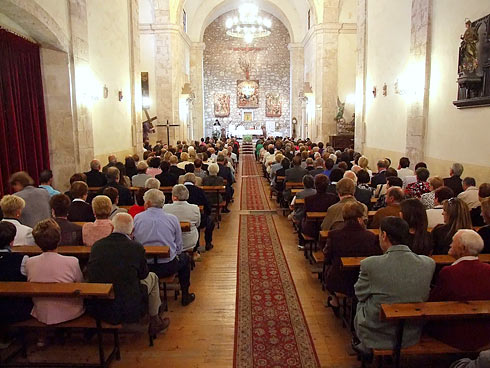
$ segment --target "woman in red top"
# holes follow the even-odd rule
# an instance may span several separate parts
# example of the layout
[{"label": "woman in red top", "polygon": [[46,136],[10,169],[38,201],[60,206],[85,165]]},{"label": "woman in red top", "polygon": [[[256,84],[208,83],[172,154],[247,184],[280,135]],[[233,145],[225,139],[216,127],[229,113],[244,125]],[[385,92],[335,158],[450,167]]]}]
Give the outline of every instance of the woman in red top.
[{"label": "woman in red top", "polygon": [[129,208],[128,213],[134,218],[137,214],[142,212],[145,210],[144,205],[144,201],[143,197],[145,193],[148,189],[146,188],[139,188],[135,195],[136,199],[136,204]]}]

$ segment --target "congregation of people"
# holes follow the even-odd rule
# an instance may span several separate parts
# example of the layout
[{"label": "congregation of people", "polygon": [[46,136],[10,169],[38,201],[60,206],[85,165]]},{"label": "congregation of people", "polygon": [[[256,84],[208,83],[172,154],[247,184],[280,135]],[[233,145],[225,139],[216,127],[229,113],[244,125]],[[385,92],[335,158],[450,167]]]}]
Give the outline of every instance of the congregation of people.
[{"label": "congregation of people", "polygon": [[[490,300],[490,265],[479,260],[478,255],[490,252],[490,182],[477,183],[473,177],[463,177],[464,167],[459,163],[452,164],[445,173],[433,174],[425,162],[416,163],[413,170],[409,157],[402,157],[395,168],[389,157],[378,160],[374,169],[370,168],[368,158],[352,149],[336,150],[331,146],[305,140],[295,141],[278,138],[257,140],[255,153],[271,185],[271,195],[275,194],[279,208],[292,210],[288,217],[298,235],[298,248],[302,249],[313,239],[324,252],[324,272],[322,276],[328,297],[325,303],[338,317],[340,306],[339,295],[355,298],[356,304],[352,348],[362,357],[372,359],[372,349],[393,349],[396,336],[396,324],[380,320],[380,304],[438,301]],[[432,322],[424,327],[419,323],[406,323],[402,340],[404,348],[418,343],[423,330],[445,343],[460,349],[482,349],[490,344],[490,320],[476,321],[450,321]],[[343,269],[341,257],[366,257],[360,263],[360,269]],[[455,259],[452,264],[437,270],[432,255],[450,255]],[[310,220],[308,213],[326,213],[320,221]],[[475,363],[463,359],[454,365],[460,367]],[[321,239],[320,231],[328,231],[327,241]],[[369,229],[379,229],[378,236]],[[481,359],[487,359],[484,352]]]},{"label": "congregation of people", "polygon": [[[108,163],[104,166],[96,159],[91,161],[89,171],[71,175],[69,191],[62,193],[53,187],[53,173],[49,170],[41,171],[38,186],[28,173],[22,171],[11,174],[9,182],[12,194],[5,194],[0,201],[0,281],[21,281],[66,283],[81,282],[113,284],[115,299],[109,302],[85,301],[81,298],[66,298],[61,301],[51,298],[0,298],[0,320],[6,324],[25,320],[32,317],[49,326],[78,318],[86,312],[111,324],[136,323],[149,316],[149,334],[153,336],[165,331],[170,325],[169,317],[165,317],[159,280],[176,274],[178,280],[182,307],[195,301],[195,294],[190,291],[191,279],[191,267],[200,257],[200,252],[209,251],[213,248],[213,234],[218,214],[231,212],[228,207],[233,200],[235,176],[239,154],[239,143],[234,139],[219,141],[201,139],[201,142],[179,142],[173,147],[158,143],[153,147],[147,145],[142,160],[136,155],[126,157],[123,164],[113,155],[108,156]],[[57,253],[58,246],[90,246],[90,255],[88,261]],[[169,257],[147,257],[144,250],[147,245],[169,247]],[[16,246],[38,246],[42,254],[30,257],[14,251]],[[204,191],[205,187],[225,187],[223,193]],[[39,336],[38,345],[43,347],[49,340],[49,336]],[[190,231],[182,231],[181,222],[190,224]],[[3,329],[0,333],[2,341],[8,339],[8,334]],[[200,229],[204,230],[204,245],[200,240]],[[164,192],[161,187],[170,187],[170,192]]]}]

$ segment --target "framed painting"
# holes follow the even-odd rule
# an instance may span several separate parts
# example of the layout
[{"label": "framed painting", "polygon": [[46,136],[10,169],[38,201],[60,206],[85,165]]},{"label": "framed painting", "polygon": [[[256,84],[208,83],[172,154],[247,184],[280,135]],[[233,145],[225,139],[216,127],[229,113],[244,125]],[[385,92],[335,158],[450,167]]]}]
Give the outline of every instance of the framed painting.
[{"label": "framed painting", "polygon": [[259,80],[237,80],[237,104],[238,108],[259,108]]},{"label": "framed painting", "polygon": [[230,95],[218,93],[214,95],[214,113],[215,117],[228,117],[230,114]]},{"label": "framed painting", "polygon": [[282,113],[282,108],[281,99],[279,94],[271,93],[267,93],[266,98],[266,117],[281,117]]},{"label": "framed painting", "polygon": [[247,122],[252,122],[253,120],[253,111],[243,111],[242,114],[242,121]]}]

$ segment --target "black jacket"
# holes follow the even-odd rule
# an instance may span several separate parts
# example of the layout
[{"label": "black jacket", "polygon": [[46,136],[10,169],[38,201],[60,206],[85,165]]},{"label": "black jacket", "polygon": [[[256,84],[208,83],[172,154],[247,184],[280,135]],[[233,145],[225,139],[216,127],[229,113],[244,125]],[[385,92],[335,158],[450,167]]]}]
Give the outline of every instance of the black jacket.
[{"label": "black jacket", "polygon": [[175,166],[170,166],[168,173],[175,175],[177,178],[182,175],[186,175],[184,174],[186,173],[184,169],[180,169],[179,167]]},{"label": "black jacket", "polygon": [[70,206],[68,212],[68,220],[72,222],[94,222],[95,219],[91,205],[85,202],[79,201],[73,201]]},{"label": "black jacket", "polygon": [[211,212],[211,207],[209,202],[204,191],[200,188],[194,185],[190,185],[188,184],[186,185],[185,185],[189,192],[189,197],[187,201],[188,203],[193,204],[200,206],[204,206],[204,214],[208,216]]},{"label": "black jacket", "polygon": [[446,186],[452,189],[454,193],[454,196],[456,196],[460,193],[463,192],[462,181],[460,177],[458,176],[453,175],[452,177],[446,178],[443,179],[444,183],[444,186]]},{"label": "black jacket", "polygon": [[131,191],[123,186],[115,182],[111,182],[106,185],[99,191],[99,195],[103,193],[104,189],[108,187],[113,187],[117,189],[119,194],[119,200],[118,204],[121,206],[125,206],[132,205],[134,204],[134,200]]},{"label": "black jacket", "polygon": [[139,281],[147,277],[149,272],[145,256],[145,250],[141,244],[120,233],[113,233],[107,237],[95,242],[92,248],[87,268],[89,282],[98,283],[112,283],[114,287],[115,299],[107,301],[100,301],[89,303],[89,312],[110,323],[117,324],[122,322],[131,323],[138,322],[142,316],[146,314],[148,295],[146,288]]},{"label": "black jacket", "polygon": [[84,174],[87,176],[87,185],[90,187],[101,187],[106,185],[107,183],[107,179],[105,175],[99,171],[97,170],[92,170]]}]

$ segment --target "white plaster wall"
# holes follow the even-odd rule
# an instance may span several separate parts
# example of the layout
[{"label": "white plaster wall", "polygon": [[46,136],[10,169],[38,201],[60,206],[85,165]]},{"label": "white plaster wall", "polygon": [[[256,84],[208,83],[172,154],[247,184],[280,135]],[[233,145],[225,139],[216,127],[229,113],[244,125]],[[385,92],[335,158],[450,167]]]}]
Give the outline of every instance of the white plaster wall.
[{"label": "white plaster wall", "polygon": [[[349,95],[355,95],[356,83],[356,62],[357,34],[339,34],[338,51],[338,96],[342,102],[346,102],[346,97]],[[344,117],[346,121],[350,122],[355,105],[346,103],[344,113]]]},{"label": "white plaster wall", "polygon": [[[410,50],[411,20],[411,0],[378,0],[368,2],[367,49],[366,118],[366,143],[367,147],[399,152],[404,152],[406,139],[406,104],[403,96],[394,94],[394,84],[396,80],[401,78],[407,65]],[[388,95],[383,97],[382,88],[385,82],[388,87]],[[377,85],[377,97],[373,99],[372,88]]]},{"label": "white plaster wall", "polygon": [[357,19],[357,11],[356,0],[344,0],[342,1],[341,2],[341,8],[339,14],[339,23],[356,23]]},{"label": "white plaster wall", "polygon": [[46,11],[58,24],[65,34],[65,35],[69,35],[68,26],[69,23],[68,18],[68,0],[32,0],[35,2],[46,10]]},{"label": "white plaster wall", "polygon": [[149,80],[149,89],[151,104],[149,111],[151,117],[155,116],[157,111],[156,106],[157,97],[156,94],[156,87],[155,64],[155,36],[151,34],[140,34],[140,66],[142,72],[148,72]]},{"label": "white plaster wall", "polygon": [[[102,94],[102,88],[105,84],[109,90],[107,99],[102,97],[92,104],[92,115],[94,142],[94,155],[99,156],[114,152],[120,152],[132,149],[131,116],[131,106],[129,52],[129,33],[127,0],[100,1],[96,0],[87,0],[88,25],[89,63],[93,79],[94,95]],[[121,89],[124,96],[122,102],[118,101],[118,93]]]},{"label": "white plaster wall", "polygon": [[486,107],[458,110],[451,102],[457,98],[457,72],[459,37],[465,31],[464,18],[469,18],[473,21],[488,14],[490,10],[490,3],[486,0],[467,0],[463,2],[456,0],[433,0],[432,39],[431,70],[428,126],[426,144],[426,156],[433,158],[468,163],[490,167],[490,148],[488,136],[490,117],[490,107]]},{"label": "white plaster wall", "polygon": [[152,23],[154,22],[153,12],[153,8],[151,0],[140,0],[139,3],[139,23],[143,24]]}]

